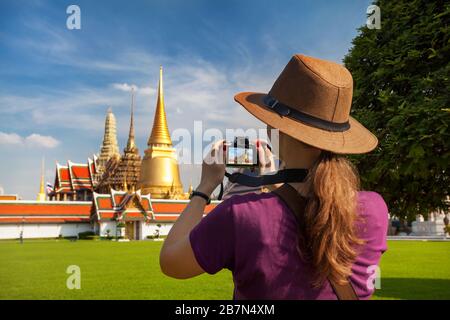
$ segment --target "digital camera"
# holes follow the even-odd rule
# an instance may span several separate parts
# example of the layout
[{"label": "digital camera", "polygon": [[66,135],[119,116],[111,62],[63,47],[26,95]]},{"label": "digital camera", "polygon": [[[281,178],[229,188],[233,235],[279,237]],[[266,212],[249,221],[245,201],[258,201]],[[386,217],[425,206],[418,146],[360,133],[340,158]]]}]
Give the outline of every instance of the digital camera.
[{"label": "digital camera", "polygon": [[226,148],[226,166],[231,167],[253,167],[258,166],[259,161],[258,157],[258,153],[255,145],[250,143],[248,137],[236,137],[232,143],[228,142],[225,144]]}]

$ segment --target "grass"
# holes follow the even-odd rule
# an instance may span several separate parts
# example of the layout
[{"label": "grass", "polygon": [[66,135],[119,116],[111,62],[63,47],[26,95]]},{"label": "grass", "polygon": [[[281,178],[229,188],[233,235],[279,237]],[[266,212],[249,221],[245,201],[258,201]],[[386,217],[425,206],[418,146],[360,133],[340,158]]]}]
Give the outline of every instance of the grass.
[{"label": "grass", "polygon": [[450,299],[450,242],[407,241],[389,241],[388,246],[388,250],[383,256],[381,262],[381,289],[376,291],[374,298],[377,299]]},{"label": "grass", "polygon": [[[149,241],[135,242],[84,241],[71,242],[62,240],[35,241],[27,241],[22,245],[15,241],[0,241],[0,299],[231,299],[233,288],[232,277],[230,271],[222,271],[216,275],[204,275],[188,280],[176,280],[165,277],[160,271],[158,261],[159,251],[162,243]],[[382,274],[381,289],[376,292],[375,299],[450,299],[450,242],[390,241],[389,250],[383,257],[381,265]],[[68,265],[78,265],[81,269],[81,290],[67,290],[66,281],[69,276],[66,272]]]}]

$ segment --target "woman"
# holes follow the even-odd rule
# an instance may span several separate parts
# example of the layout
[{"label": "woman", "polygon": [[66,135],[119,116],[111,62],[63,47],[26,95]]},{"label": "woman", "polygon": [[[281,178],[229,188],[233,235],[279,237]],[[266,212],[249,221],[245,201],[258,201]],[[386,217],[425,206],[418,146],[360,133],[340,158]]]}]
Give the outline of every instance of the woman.
[{"label": "woman", "polygon": [[[223,164],[204,161],[201,181],[189,204],[171,230],[163,246],[160,257],[161,269],[166,275],[181,279],[193,277],[205,272],[213,274],[226,267],[233,272],[235,299],[337,299],[338,290],[334,287],[340,285],[350,287],[359,299],[369,299],[373,293],[373,277],[382,253],[386,250],[387,208],[381,196],[374,192],[358,191],[358,176],[353,166],[342,154],[366,153],[374,149],[378,142],[375,136],[349,115],[352,97],[353,80],[347,69],[335,63],[301,55],[294,55],[268,93],[240,93],[234,99],[270,127],[280,129],[279,142],[280,157],[285,168],[304,168],[310,171],[305,181],[282,186],[295,191],[300,210],[294,210],[292,204],[285,201],[278,191],[268,193],[237,195],[225,200],[202,220],[202,215],[209,196],[223,180],[225,169]],[[222,145],[218,142],[211,151],[210,158],[221,157]],[[271,156],[268,148],[262,145],[258,151]]]}]

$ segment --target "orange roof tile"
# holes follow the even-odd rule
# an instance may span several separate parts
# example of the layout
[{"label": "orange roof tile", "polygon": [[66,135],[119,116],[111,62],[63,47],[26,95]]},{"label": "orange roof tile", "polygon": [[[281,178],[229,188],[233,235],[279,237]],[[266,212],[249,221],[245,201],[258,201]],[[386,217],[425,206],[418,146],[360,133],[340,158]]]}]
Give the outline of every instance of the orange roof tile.
[{"label": "orange roof tile", "polygon": [[33,223],[60,223],[58,224],[65,223],[76,223],[89,222],[90,218],[89,217],[85,218],[50,218],[52,217],[46,218],[40,218],[26,217],[24,218],[0,218],[0,224],[12,224]]},{"label": "orange roof tile", "polygon": [[59,169],[59,174],[61,181],[68,181],[70,180],[69,171],[67,167],[63,167]]},{"label": "orange roof tile", "polygon": [[89,217],[91,210],[91,203],[75,204],[71,204],[54,201],[45,203],[31,202],[26,202],[18,201],[13,203],[4,203],[0,202],[0,216],[9,215],[16,215],[20,216],[29,215],[70,215],[85,216]]},{"label": "orange roof tile", "polygon": [[114,201],[116,205],[116,206],[120,206],[122,203],[122,202],[126,196],[126,194],[115,194],[114,197]]},{"label": "orange roof tile", "polygon": [[79,179],[81,178],[90,179],[90,175],[89,173],[88,166],[87,165],[79,166],[72,165],[71,167],[71,171],[73,179]]},{"label": "orange roof tile", "polygon": [[112,200],[110,196],[106,197],[97,198],[97,202],[98,208],[100,211],[103,210],[113,210],[113,205]]},{"label": "orange roof tile", "polygon": [[0,201],[3,200],[18,200],[18,196],[16,195],[0,195]]}]

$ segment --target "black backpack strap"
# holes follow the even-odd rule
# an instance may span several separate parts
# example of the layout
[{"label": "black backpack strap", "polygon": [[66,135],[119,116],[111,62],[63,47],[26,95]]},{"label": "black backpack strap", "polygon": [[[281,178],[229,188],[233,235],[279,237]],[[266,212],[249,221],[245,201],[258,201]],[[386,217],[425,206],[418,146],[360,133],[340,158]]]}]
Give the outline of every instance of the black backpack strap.
[{"label": "black backpack strap", "polygon": [[[296,217],[297,221],[300,220],[303,215],[306,204],[306,199],[297,192],[293,187],[286,183],[279,188],[273,191],[276,195],[280,197]],[[332,280],[328,279],[336,295],[339,300],[358,300],[358,297],[349,279],[348,278],[346,283],[342,285]]]}]

